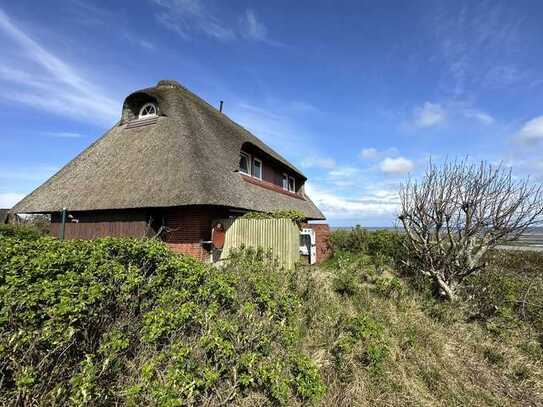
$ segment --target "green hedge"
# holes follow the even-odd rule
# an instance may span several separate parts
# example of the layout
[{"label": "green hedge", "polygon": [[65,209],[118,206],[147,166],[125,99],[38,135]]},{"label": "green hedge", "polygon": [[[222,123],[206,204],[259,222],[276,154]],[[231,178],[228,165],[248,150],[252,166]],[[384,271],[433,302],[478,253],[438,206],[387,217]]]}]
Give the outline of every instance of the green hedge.
[{"label": "green hedge", "polygon": [[29,239],[33,240],[38,238],[44,234],[37,228],[33,226],[24,225],[4,224],[0,224],[0,237],[11,237],[21,239]]},{"label": "green hedge", "polygon": [[259,251],[238,252],[223,269],[207,266],[189,257],[171,253],[162,243],[153,240],[107,239],[92,241],[60,241],[47,237],[33,240],[4,237],[0,242],[0,366],[1,372],[0,405],[79,405],[86,404],[170,405],[212,403],[232,404],[251,393],[258,393],[272,403],[300,403],[317,401],[326,390],[314,362],[300,351],[300,334],[298,325],[299,299],[287,289],[288,278],[267,255]]},{"label": "green hedge", "polygon": [[289,219],[298,224],[305,222],[306,220],[305,214],[301,211],[289,209],[279,210],[272,212],[248,212],[242,216],[242,219]]}]

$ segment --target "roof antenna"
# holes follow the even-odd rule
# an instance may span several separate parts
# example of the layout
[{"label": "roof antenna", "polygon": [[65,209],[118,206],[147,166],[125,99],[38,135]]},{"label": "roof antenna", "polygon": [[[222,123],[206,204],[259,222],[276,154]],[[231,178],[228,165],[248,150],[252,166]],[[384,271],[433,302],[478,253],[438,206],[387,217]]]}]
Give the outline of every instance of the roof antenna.
[{"label": "roof antenna", "polygon": [[222,112],[223,108],[223,103],[224,103],[222,100],[220,101],[219,112]]}]

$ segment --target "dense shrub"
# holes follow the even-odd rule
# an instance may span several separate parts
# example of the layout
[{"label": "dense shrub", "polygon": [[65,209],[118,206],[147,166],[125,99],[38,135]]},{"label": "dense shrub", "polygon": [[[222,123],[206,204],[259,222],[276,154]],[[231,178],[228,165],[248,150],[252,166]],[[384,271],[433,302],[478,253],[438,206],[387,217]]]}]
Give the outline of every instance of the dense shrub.
[{"label": "dense shrub", "polygon": [[189,257],[173,254],[161,242],[129,239],[104,239],[93,241],[60,241],[49,238],[33,240],[3,237],[0,241],[0,375],[2,379],[0,404],[101,404],[168,405],[210,403],[231,404],[254,393],[275,403],[314,401],[323,396],[325,389],[316,366],[300,349],[299,300],[288,288],[289,278],[268,255],[260,251],[244,251],[232,255],[232,260],[221,269],[207,266]]},{"label": "dense shrub", "polygon": [[371,232],[357,225],[356,227],[349,230],[343,229],[339,229],[332,232],[330,238],[330,245],[335,255],[342,252],[361,253],[388,259],[399,259],[402,249],[403,235],[399,232],[384,230],[373,231]]},{"label": "dense shrub", "polygon": [[4,224],[0,224],[0,237],[10,237],[20,239],[27,239],[34,240],[38,238],[44,234],[36,227],[29,225]]},{"label": "dense shrub", "polygon": [[272,212],[248,212],[242,216],[242,219],[289,219],[298,224],[300,224],[306,221],[306,218],[304,213],[298,210],[290,209],[283,210],[279,210]]},{"label": "dense shrub", "polygon": [[[389,355],[389,348],[384,333],[384,328],[382,324],[366,314],[360,314],[347,321],[344,332],[340,337],[333,350],[337,366],[343,374],[352,372],[359,363],[369,369],[372,374],[380,373],[382,365]],[[354,354],[355,358],[351,358]]]},{"label": "dense shrub", "polygon": [[543,254],[538,252],[495,250],[486,257],[487,267],[485,271],[471,276],[467,279],[463,292],[464,298],[469,301],[477,318],[487,321],[497,318],[503,322],[521,320],[529,323],[543,339]]},{"label": "dense shrub", "polygon": [[369,232],[358,225],[356,227],[349,230],[345,229],[338,229],[333,231],[330,236],[330,245],[334,253],[345,251],[366,253],[368,249]]}]

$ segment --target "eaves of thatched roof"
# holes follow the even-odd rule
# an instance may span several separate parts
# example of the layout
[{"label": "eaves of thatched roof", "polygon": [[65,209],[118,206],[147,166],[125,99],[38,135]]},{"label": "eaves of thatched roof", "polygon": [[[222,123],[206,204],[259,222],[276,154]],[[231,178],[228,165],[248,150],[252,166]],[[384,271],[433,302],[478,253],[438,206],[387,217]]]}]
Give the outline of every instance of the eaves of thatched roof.
[{"label": "eaves of thatched roof", "polygon": [[[272,159],[305,181],[303,174],[280,155],[252,134],[234,122],[201,99],[174,81],[161,81],[154,87],[134,92],[125,101],[121,120],[95,142],[48,180],[20,202],[11,211],[15,213],[39,213],[56,212],[65,207],[74,211],[112,209],[165,207],[192,205],[218,205],[250,210],[267,211],[278,209],[299,209],[310,219],[324,219],[323,215],[306,195],[301,199],[276,192],[245,181],[239,172],[239,153],[243,145],[248,143],[263,151]],[[159,117],[150,124],[134,128],[136,108],[141,100],[153,100],[159,105]]]}]

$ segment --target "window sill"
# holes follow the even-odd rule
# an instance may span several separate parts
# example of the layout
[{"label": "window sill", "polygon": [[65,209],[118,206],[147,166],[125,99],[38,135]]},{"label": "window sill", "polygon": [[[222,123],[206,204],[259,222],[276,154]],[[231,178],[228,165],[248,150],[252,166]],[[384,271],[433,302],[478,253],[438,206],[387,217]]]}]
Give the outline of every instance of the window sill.
[{"label": "window sill", "polygon": [[142,127],[147,125],[151,125],[157,123],[158,119],[158,116],[142,119],[136,119],[129,122],[128,123],[125,128],[128,129]]}]

